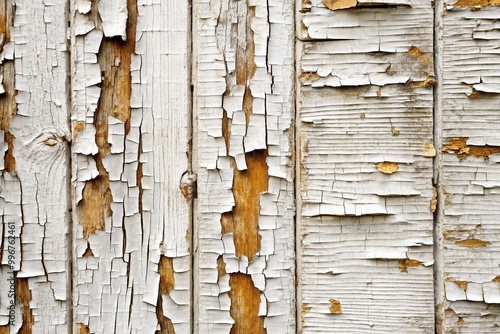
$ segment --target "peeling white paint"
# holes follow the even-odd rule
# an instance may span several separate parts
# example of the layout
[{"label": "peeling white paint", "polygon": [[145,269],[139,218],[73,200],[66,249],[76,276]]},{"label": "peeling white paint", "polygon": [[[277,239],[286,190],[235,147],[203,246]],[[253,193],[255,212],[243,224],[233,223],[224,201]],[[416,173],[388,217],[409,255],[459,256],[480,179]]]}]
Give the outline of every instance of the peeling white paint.
[{"label": "peeling white paint", "polygon": [[442,164],[441,168],[443,189],[442,198],[443,264],[445,311],[443,333],[468,332],[496,332],[500,318],[500,285],[498,281],[500,276],[498,250],[499,244],[498,205],[500,190],[500,168],[498,154],[475,156],[481,149],[498,148],[500,125],[498,117],[498,109],[500,105],[500,88],[497,74],[500,70],[500,51],[497,46],[500,41],[499,31],[500,6],[483,7],[479,10],[469,7],[452,7],[453,1],[445,1],[446,9],[443,15],[443,71],[442,106],[443,110],[442,125],[443,144],[448,145],[455,138],[465,138],[466,147],[459,150],[463,157],[457,156],[457,151],[447,150],[442,153]]},{"label": "peeling white paint", "polygon": [[[26,331],[29,323],[23,324],[21,312],[32,315],[34,320],[30,333],[58,333],[67,332],[70,325],[68,280],[69,276],[69,241],[67,237],[69,226],[69,194],[67,190],[68,176],[68,150],[69,130],[67,125],[66,86],[67,67],[66,62],[66,1],[15,1],[3,1],[1,8],[7,24],[14,23],[10,30],[10,42],[4,46],[1,56],[2,69],[9,61],[14,61],[14,74],[3,75],[3,85],[14,85],[16,92],[17,112],[9,126],[9,132],[14,136],[12,153],[16,161],[14,169],[10,173],[3,168],[5,160],[0,161],[0,221],[5,232],[1,237],[3,248],[1,271],[0,326],[6,325],[8,317],[6,305],[12,298],[5,295],[9,287],[7,277],[11,275],[8,266],[8,223],[15,223],[15,270],[18,278],[26,278],[31,295],[28,307],[16,307],[16,325],[11,327],[11,333],[17,333],[23,325]],[[5,147],[3,132],[0,148],[4,156]],[[12,110],[1,110],[6,114]]]},{"label": "peeling white paint", "polygon": [[[264,318],[264,326],[268,333],[291,333],[295,331],[294,306],[294,252],[293,199],[290,132],[293,112],[293,10],[290,2],[271,3],[259,0],[218,2],[210,0],[202,0],[194,3],[195,23],[195,111],[197,120],[195,148],[197,152],[198,182],[197,221],[199,254],[198,259],[197,285],[199,290],[196,313],[199,333],[229,333],[234,323],[230,313],[231,305],[229,280],[231,274],[240,273],[251,275],[254,286],[261,291],[258,315]],[[260,249],[251,261],[245,256],[237,257],[233,233],[221,233],[221,214],[229,212],[235,207],[235,199],[232,193],[235,169],[242,171],[250,170],[245,157],[253,152],[260,152],[267,150],[266,164],[268,168],[267,191],[260,194],[259,221]],[[247,78],[247,82],[238,82],[238,75],[241,71],[238,52],[248,52],[251,43],[255,48],[253,58],[255,73]],[[244,107],[245,94],[250,88],[252,112],[247,122]],[[218,256],[222,256],[226,274],[218,277]],[[228,120],[228,133],[223,133],[223,116],[225,112]],[[245,54],[243,66],[253,60]],[[227,153],[224,135],[230,147]],[[253,38],[249,35],[248,24]]]},{"label": "peeling white paint", "polygon": [[[130,59],[131,92],[130,103],[130,119],[125,121],[113,116],[107,118],[107,142],[110,146],[110,152],[102,158],[102,164],[109,182],[111,216],[104,209],[105,227],[84,238],[80,205],[84,199],[82,193],[87,183],[101,176],[95,157],[99,150],[96,140],[96,119],[102,92],[102,69],[97,60],[104,51],[102,45],[112,37],[121,36],[125,41],[128,18],[127,1],[99,1],[98,11],[102,21],[95,22],[87,2],[79,1],[73,8],[74,17],[72,33],[73,61],[73,110],[72,117],[74,132],[73,157],[73,184],[75,191],[75,238],[76,254],[74,306],[75,310],[74,331],[79,330],[80,323],[88,327],[91,333],[144,333],[162,329],[157,314],[160,299],[163,317],[169,318],[176,333],[189,333],[191,329],[191,279],[190,238],[191,201],[183,196],[181,177],[190,171],[188,139],[190,123],[189,58],[189,20],[188,5],[137,0],[138,15],[135,48]],[[160,282],[159,265],[161,255],[172,259],[174,288],[168,293],[160,295]],[[117,67],[126,60],[115,57],[113,65]],[[192,182],[197,179],[190,173]]]},{"label": "peeling white paint", "polygon": [[[312,0],[309,8],[300,15],[297,24],[301,40],[296,49],[300,59],[297,71],[299,88],[298,99],[298,153],[297,178],[299,194],[299,271],[301,279],[298,306],[302,333],[373,333],[377,332],[428,333],[434,330],[433,270],[433,218],[430,207],[432,196],[432,160],[429,153],[433,136],[433,11],[429,1],[410,1],[407,6],[390,7],[388,2],[376,8],[353,8],[333,11],[324,7],[320,0]],[[392,161],[398,172],[382,173],[376,166],[381,161]],[[332,299],[339,303],[339,312],[331,303]]]}]

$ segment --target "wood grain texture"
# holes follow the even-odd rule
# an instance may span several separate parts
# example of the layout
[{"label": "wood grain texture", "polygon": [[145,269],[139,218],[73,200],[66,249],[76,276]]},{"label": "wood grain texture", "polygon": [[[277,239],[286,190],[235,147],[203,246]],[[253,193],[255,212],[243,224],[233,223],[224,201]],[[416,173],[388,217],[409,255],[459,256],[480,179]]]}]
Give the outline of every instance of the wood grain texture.
[{"label": "wood grain texture", "polygon": [[[481,2],[445,2],[442,24],[443,28],[442,53],[443,62],[442,81],[442,161],[441,166],[442,187],[441,191],[442,219],[442,282],[444,290],[444,322],[441,329],[445,333],[489,333],[498,332],[500,324],[500,260],[498,255],[500,244],[500,226],[498,222],[500,194],[500,121],[498,114],[500,103],[500,51],[498,47],[500,40],[500,7]],[[475,9],[468,6],[484,6]]]},{"label": "wood grain texture", "polygon": [[[70,325],[69,264],[69,244],[68,235],[70,219],[69,178],[69,133],[66,86],[67,88],[66,1],[16,1],[0,1],[0,33],[2,37],[1,70],[3,78],[0,100],[2,120],[0,131],[0,212],[0,248],[1,258],[0,279],[0,327],[8,323],[8,306],[13,297],[9,296],[11,272],[15,272],[16,297],[15,320],[10,326],[10,333],[67,333]],[[14,255],[14,262],[9,269],[9,257]],[[9,246],[13,246],[13,254],[9,252]],[[10,230],[9,223],[14,224],[14,229]],[[16,236],[14,240],[7,239],[12,235]]]},{"label": "wood grain texture", "polygon": [[198,251],[196,280],[197,292],[196,324],[198,333],[291,333],[295,331],[294,307],[294,244],[292,164],[293,68],[293,8],[291,2],[199,0],[194,2],[194,52],[195,56],[194,87],[196,124],[195,135],[196,164],[198,177],[198,190],[196,226]]},{"label": "wood grain texture", "polygon": [[190,4],[141,0],[124,0],[100,3],[78,0],[72,6],[72,68],[73,84],[72,99],[74,215],[75,227],[74,331],[82,330],[92,333],[189,333],[191,329],[191,201],[196,178],[191,171],[189,139],[191,124],[190,81]]},{"label": "wood grain texture", "polygon": [[301,39],[297,46],[298,70],[298,131],[297,138],[298,156],[297,175],[299,202],[299,251],[298,255],[300,323],[302,333],[429,333],[434,331],[433,268],[433,216],[431,211],[434,146],[433,138],[433,10],[429,1],[390,2],[376,3],[375,7],[366,6],[360,2],[352,9],[331,8],[318,0],[312,0],[299,5],[298,33]]}]

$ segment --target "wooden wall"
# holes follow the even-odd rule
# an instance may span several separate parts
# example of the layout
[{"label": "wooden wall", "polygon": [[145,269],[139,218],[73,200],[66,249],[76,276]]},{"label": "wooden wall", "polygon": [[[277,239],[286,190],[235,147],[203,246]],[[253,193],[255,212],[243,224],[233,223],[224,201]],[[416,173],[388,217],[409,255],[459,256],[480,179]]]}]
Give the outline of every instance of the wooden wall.
[{"label": "wooden wall", "polygon": [[223,334],[332,333],[494,333],[500,330],[500,6],[499,0],[198,0],[179,2],[159,0],[0,0],[0,330],[0,334],[57,333]]}]

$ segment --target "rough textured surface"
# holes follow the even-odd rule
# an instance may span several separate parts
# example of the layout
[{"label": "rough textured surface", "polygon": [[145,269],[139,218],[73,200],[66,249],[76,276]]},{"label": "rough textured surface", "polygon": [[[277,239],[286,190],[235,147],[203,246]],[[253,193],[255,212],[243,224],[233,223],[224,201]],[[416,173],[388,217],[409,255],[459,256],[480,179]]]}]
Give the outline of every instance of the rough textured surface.
[{"label": "rough textured surface", "polygon": [[198,261],[195,285],[198,289],[196,314],[199,333],[291,333],[295,331],[294,306],[294,244],[291,124],[293,112],[293,10],[291,2],[201,0],[194,3],[195,13],[195,57],[194,86],[196,125],[195,130],[198,174],[197,227]]},{"label": "rough textured surface", "polygon": [[[16,274],[15,324],[10,326],[10,333],[67,333],[70,325],[68,279],[69,271],[69,251],[68,236],[70,200],[68,186],[69,136],[66,89],[67,85],[66,2],[59,0],[48,1],[2,0],[0,4],[0,34],[1,38],[0,71],[2,75],[2,86],[0,98],[0,326],[5,333],[8,320],[8,304],[15,299],[9,295],[10,285],[9,278]],[[9,259],[13,261],[9,269]]]},{"label": "rough textured surface", "polygon": [[433,10],[429,1],[410,1],[402,7],[399,3],[384,3],[374,7],[331,10],[318,0],[312,0],[305,11],[301,6],[297,25],[302,42],[298,46],[298,140],[299,238],[299,303],[302,307],[301,333],[431,333],[434,329],[432,252],[433,234],[431,204],[432,197],[433,117]]},{"label": "rough textured surface", "polygon": [[[500,194],[500,121],[498,114],[500,103],[500,51],[498,47],[500,40],[500,6],[489,6],[485,1],[445,2],[443,21],[442,57],[443,61],[442,86],[442,134],[443,140],[441,164],[442,196],[442,275],[445,300],[442,304],[445,320],[441,327],[444,333],[492,333],[500,331],[500,259],[499,255],[500,239],[500,226],[498,222]],[[485,6],[473,8],[467,6]]]},{"label": "rough textured surface", "polygon": [[191,196],[196,178],[191,172],[189,139],[191,118],[189,80],[190,66],[189,7],[187,3],[177,4],[169,2],[138,0],[98,2],[81,0],[73,3],[72,14],[73,143],[74,228],[75,255],[74,304],[75,313],[74,331],[94,333],[189,333],[191,326],[191,271],[190,246]]}]

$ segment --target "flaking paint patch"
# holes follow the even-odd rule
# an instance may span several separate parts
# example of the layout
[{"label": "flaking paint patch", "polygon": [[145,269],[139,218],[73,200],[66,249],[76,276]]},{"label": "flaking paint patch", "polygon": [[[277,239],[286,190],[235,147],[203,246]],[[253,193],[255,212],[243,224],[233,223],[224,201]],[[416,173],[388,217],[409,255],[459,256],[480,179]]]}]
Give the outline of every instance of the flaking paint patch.
[{"label": "flaking paint patch", "polygon": [[453,6],[459,6],[474,7],[479,6],[483,7],[490,6],[496,6],[500,5],[500,0],[460,0],[453,4]]},{"label": "flaking paint patch", "polygon": [[425,64],[432,64],[433,59],[432,58],[432,54],[425,53],[421,51],[418,47],[414,46],[412,46],[408,51],[408,53],[409,55],[414,57],[420,61]]},{"label": "flaking paint patch", "polygon": [[357,0],[322,0],[322,2],[328,9],[333,10],[344,9],[349,8],[356,7],[357,3]]},{"label": "flaking paint patch", "polygon": [[393,174],[397,172],[398,170],[398,165],[396,162],[384,161],[385,162],[380,162],[376,164],[377,168],[377,170],[385,174]]},{"label": "flaking paint patch", "polygon": [[315,72],[302,72],[299,76],[299,82],[303,84],[306,82],[313,82],[318,80],[322,77]]},{"label": "flaking paint patch", "polygon": [[335,299],[331,298],[329,299],[330,305],[329,310],[331,314],[342,314],[342,307],[340,301],[339,301]]},{"label": "flaking paint patch", "polygon": [[454,281],[454,283],[464,291],[466,291],[468,286],[468,282],[466,281]]},{"label": "flaking paint patch", "polygon": [[489,242],[477,239],[475,239],[471,238],[471,239],[460,240],[455,242],[457,244],[461,246],[472,248],[476,248],[485,247],[490,244]]},{"label": "flaking paint patch", "polygon": [[452,152],[457,155],[458,159],[464,159],[470,156],[479,157],[486,159],[488,159],[491,154],[500,154],[500,146],[489,146],[487,145],[483,146],[467,145],[467,140],[470,138],[462,137],[452,138],[448,143],[444,145],[442,151],[445,152]]},{"label": "flaking paint patch", "polygon": [[229,334],[244,334],[248,333],[255,334],[261,334],[268,333],[264,327],[264,318],[259,316],[258,315],[261,291],[255,287],[250,275],[239,273],[230,274],[229,284],[231,288],[229,295],[231,301],[230,316],[234,319],[234,323]]},{"label": "flaking paint patch", "polygon": [[408,268],[415,268],[419,267],[423,265],[423,262],[419,261],[415,259],[411,259],[407,258],[408,259],[400,260],[398,261],[399,265],[400,272],[404,272],[406,273],[408,272]]},{"label": "flaking paint patch", "polygon": [[75,121],[77,122],[73,122],[72,127],[73,125],[72,135],[73,133],[72,138],[74,139],[83,131],[84,131],[86,126],[84,121]]}]

